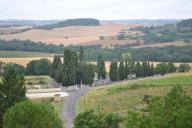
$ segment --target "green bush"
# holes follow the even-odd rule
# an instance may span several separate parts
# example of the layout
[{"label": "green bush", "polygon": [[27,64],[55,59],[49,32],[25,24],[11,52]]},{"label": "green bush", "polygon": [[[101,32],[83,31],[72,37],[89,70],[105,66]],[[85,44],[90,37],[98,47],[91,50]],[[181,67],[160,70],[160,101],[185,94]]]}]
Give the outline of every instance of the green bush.
[{"label": "green bush", "polygon": [[184,94],[182,88],[178,86],[176,86],[167,94],[168,95],[163,98],[157,97],[152,98],[149,102],[149,104],[146,110],[147,111],[130,111],[128,114],[126,121],[126,128],[191,128],[192,126],[192,108],[191,110],[192,102],[192,98]]},{"label": "green bush", "polygon": [[191,68],[189,64],[180,64],[178,71],[181,72],[186,72],[190,71]]},{"label": "green bush", "polygon": [[41,80],[40,82],[39,80],[39,84],[46,84],[46,82]]},{"label": "green bush", "polygon": [[94,110],[89,110],[87,111],[86,111],[82,113],[81,113],[75,118],[74,123],[74,128],[119,128],[119,124],[123,121],[123,118],[118,115],[110,113],[111,114],[98,114],[93,111]]},{"label": "green bush", "polygon": [[49,106],[44,104],[35,104],[29,101],[24,101],[16,104],[14,106],[7,110],[4,116],[4,128],[63,128],[61,119],[59,118],[58,114],[55,113],[52,107]]},{"label": "green bush", "polygon": [[26,83],[29,85],[33,85],[33,82],[30,81]]}]

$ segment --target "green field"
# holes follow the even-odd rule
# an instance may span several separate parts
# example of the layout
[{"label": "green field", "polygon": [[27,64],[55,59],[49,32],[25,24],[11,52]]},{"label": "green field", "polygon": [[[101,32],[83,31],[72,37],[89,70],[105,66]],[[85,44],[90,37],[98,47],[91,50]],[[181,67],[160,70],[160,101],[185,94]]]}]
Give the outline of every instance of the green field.
[{"label": "green field", "polygon": [[52,79],[50,76],[25,76],[25,85],[39,85],[43,84],[47,85]]},{"label": "green field", "polygon": [[27,57],[25,58],[30,57],[51,57],[51,54],[50,53],[46,53],[34,52],[28,52],[14,51],[0,51],[0,58],[23,58]]},{"label": "green field", "polygon": [[127,114],[128,110],[137,109],[142,109],[146,107],[147,106],[146,102],[143,101],[144,97],[149,96],[160,96],[160,97],[165,95],[170,91],[172,87],[178,85],[183,86],[184,92],[188,95],[192,95],[192,75],[186,74],[187,75],[181,74],[182,75],[177,74],[179,75],[171,75],[165,76],[162,78],[150,80],[140,80],[142,81],[133,80],[132,82],[128,81],[127,83],[125,82],[121,84],[117,84],[113,86],[104,88],[97,88],[87,93],[85,97],[85,107],[84,104],[84,97],[81,97],[77,104],[77,108],[78,112],[80,112],[85,109],[89,109],[91,108],[98,112],[114,112],[119,113],[123,115]]}]

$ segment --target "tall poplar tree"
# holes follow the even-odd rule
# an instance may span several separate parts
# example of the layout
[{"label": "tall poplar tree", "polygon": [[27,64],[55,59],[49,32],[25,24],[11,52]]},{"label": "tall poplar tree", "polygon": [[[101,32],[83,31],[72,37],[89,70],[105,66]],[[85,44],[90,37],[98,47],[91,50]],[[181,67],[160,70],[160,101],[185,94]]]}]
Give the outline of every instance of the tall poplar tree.
[{"label": "tall poplar tree", "polygon": [[109,76],[111,81],[118,81],[118,66],[116,61],[112,61],[114,62],[111,62],[110,67]]},{"label": "tall poplar tree", "polygon": [[119,80],[124,80],[125,73],[124,64],[122,60],[119,65]]},{"label": "tall poplar tree", "polygon": [[99,55],[98,58],[97,63],[97,67],[98,79],[102,78],[103,79],[107,78],[106,77],[106,74],[105,61],[103,60],[101,55]]},{"label": "tall poplar tree", "polygon": [[57,70],[60,64],[61,64],[61,60],[60,57],[54,56],[53,63],[51,65],[51,77],[55,79]]},{"label": "tall poplar tree", "polygon": [[138,62],[137,61],[135,70],[136,76],[137,77],[142,77],[142,68],[140,62]]}]

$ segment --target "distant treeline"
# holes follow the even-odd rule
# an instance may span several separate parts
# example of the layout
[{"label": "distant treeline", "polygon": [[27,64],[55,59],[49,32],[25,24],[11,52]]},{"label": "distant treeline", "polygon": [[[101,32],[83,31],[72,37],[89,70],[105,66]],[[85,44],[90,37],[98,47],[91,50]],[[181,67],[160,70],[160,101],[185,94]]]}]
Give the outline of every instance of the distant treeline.
[{"label": "distant treeline", "polygon": [[[134,31],[139,31],[144,33],[145,35],[137,37],[133,38],[135,39],[139,39],[144,40],[144,42],[147,44],[163,42],[173,42],[177,40],[185,40],[185,43],[187,39],[189,43],[192,39],[192,19],[187,19],[189,20],[183,20],[178,23],[175,25],[169,25],[159,26],[141,27],[132,28],[129,30]],[[123,38],[127,38],[126,36]],[[128,37],[131,38],[133,37]]]},{"label": "distant treeline", "polygon": [[[84,59],[88,61],[97,61],[97,57],[100,53],[102,55],[104,60],[110,61],[117,60],[121,60],[123,54],[130,54],[133,60],[138,61],[144,61],[144,60],[148,61],[152,61],[173,62],[192,62],[192,45],[183,46],[181,47],[171,46],[159,48],[147,48],[135,49],[131,49],[132,45],[120,45],[122,46],[116,45],[112,47],[114,48],[105,48],[100,45],[92,45],[88,46],[84,46]],[[48,45],[43,43],[37,43],[27,40],[23,41],[15,40],[10,41],[0,40],[0,50],[11,51],[18,51],[37,52],[54,53],[58,53],[62,54],[64,51],[64,46],[62,45],[51,45],[53,44]],[[65,47],[71,50],[76,52],[80,52],[79,50],[79,46],[71,46],[73,45]]]},{"label": "distant treeline", "polygon": [[190,44],[189,46],[185,46],[181,47],[171,46],[159,48],[145,48],[132,50],[132,54],[131,54],[134,60],[146,60],[153,61],[170,62],[192,62],[192,47]]},{"label": "distant treeline", "polygon": [[178,31],[182,33],[191,32],[192,32],[192,19],[185,19],[187,20],[182,20],[182,21],[176,24],[177,28]]},{"label": "distant treeline", "polygon": [[68,20],[53,24],[49,25],[46,25],[38,27],[38,28],[45,29],[51,29],[60,27],[75,26],[99,26],[100,24],[99,20],[90,18],[83,18],[79,19],[68,19]]},{"label": "distant treeline", "polygon": [[14,40],[8,41],[4,40],[0,40],[0,50],[13,51],[20,51],[35,52],[42,52],[55,53],[63,51],[64,47],[63,45],[54,45],[50,44],[48,45],[44,43],[38,42],[33,42],[29,40],[22,40],[24,41],[18,40]]},{"label": "distant treeline", "polygon": [[33,28],[23,28],[25,29],[16,30],[18,31],[6,32],[8,33],[4,32],[1,32],[0,35],[4,35],[15,34],[25,32],[31,30]]}]

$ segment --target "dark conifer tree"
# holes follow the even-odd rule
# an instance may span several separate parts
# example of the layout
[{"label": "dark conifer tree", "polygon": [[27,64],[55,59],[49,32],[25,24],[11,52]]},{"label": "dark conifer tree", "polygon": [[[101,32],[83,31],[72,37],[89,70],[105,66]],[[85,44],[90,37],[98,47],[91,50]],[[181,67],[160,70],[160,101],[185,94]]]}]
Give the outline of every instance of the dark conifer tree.
[{"label": "dark conifer tree", "polygon": [[118,66],[116,61],[112,61],[114,62],[111,62],[110,66],[110,70],[109,75],[111,81],[118,81]]},{"label": "dark conifer tree", "polygon": [[136,76],[137,77],[142,77],[142,68],[140,62],[138,62],[137,61],[135,70]]},{"label": "dark conifer tree", "polygon": [[97,67],[98,79],[103,78],[101,79],[105,79],[106,78],[106,74],[105,61],[103,60],[101,55],[98,56]]},{"label": "dark conifer tree", "polygon": [[125,72],[124,68],[124,64],[122,60],[119,65],[119,80],[124,80]]},{"label": "dark conifer tree", "polygon": [[153,76],[154,74],[154,67],[152,62],[150,69],[150,76]]},{"label": "dark conifer tree", "polygon": [[58,68],[61,63],[61,61],[60,57],[55,56],[53,60],[53,63],[51,65],[51,77],[55,79],[55,76]]},{"label": "dark conifer tree", "polygon": [[148,66],[146,61],[143,61],[142,64],[142,75],[143,77],[147,77],[148,73]]}]

